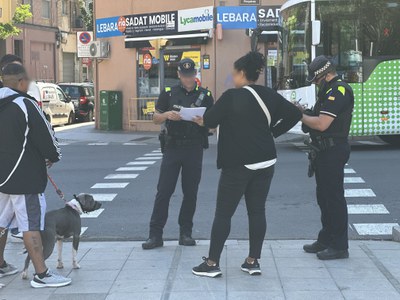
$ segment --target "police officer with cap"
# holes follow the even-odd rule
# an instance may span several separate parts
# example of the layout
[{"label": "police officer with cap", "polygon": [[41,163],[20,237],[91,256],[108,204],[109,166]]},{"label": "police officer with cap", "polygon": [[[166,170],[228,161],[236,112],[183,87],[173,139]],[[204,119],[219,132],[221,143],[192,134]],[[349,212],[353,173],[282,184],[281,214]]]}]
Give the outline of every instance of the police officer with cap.
[{"label": "police officer with cap", "polygon": [[350,147],[348,141],[354,103],[354,95],[351,87],[337,75],[334,64],[325,56],[317,56],[308,67],[308,81],[315,83],[318,87],[318,97],[315,107],[311,110],[303,112],[303,130],[310,133],[312,149],[317,149],[314,163],[317,188],[317,199],[321,212],[322,228],[319,233],[317,241],[302,248],[308,253],[316,253],[318,258],[322,260],[349,258],[348,245],[348,218],[347,205],[344,193],[344,168],[350,156]]},{"label": "police officer with cap", "polygon": [[179,244],[186,246],[193,246],[197,243],[192,237],[193,217],[195,212],[198,188],[201,178],[203,154],[204,148],[208,148],[208,129],[194,122],[182,120],[179,111],[180,107],[204,107],[208,109],[213,105],[214,100],[210,92],[196,84],[196,70],[194,60],[186,58],[181,60],[178,67],[178,76],[181,84],[173,87],[166,87],[159,97],[156,107],[156,112],[153,119],[155,124],[165,124],[166,133],[160,135],[163,152],[163,157],[155,201],[150,223],[150,231],[148,240],[142,244],[142,249],[151,249],[163,246],[163,229],[167,221],[170,198],[174,193],[179,175],[181,172],[182,182],[183,200],[180,211],[179,218],[180,233]]}]

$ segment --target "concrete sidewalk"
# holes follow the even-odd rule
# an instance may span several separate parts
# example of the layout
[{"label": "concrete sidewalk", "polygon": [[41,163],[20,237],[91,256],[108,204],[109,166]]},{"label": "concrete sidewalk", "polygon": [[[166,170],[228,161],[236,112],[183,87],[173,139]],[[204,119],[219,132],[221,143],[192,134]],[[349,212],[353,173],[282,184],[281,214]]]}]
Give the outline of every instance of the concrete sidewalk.
[{"label": "concrete sidewalk", "polygon": [[[247,241],[228,241],[222,256],[220,265],[224,276],[215,279],[196,277],[191,274],[191,268],[201,262],[201,257],[207,255],[208,241],[200,241],[197,247],[179,247],[175,241],[167,242],[165,247],[150,251],[142,251],[140,242],[81,242],[79,257],[81,269],[71,271],[71,243],[64,243],[64,261],[65,269],[60,272],[73,278],[72,286],[55,289],[32,289],[28,281],[23,281],[19,275],[1,278],[0,282],[6,285],[0,292],[0,300],[49,299],[53,300],[64,299],[85,300],[94,299],[137,300],[207,299],[283,299],[320,300],[336,299],[366,300],[371,299],[389,300],[400,299],[400,244],[386,241],[350,241],[350,259],[324,262],[318,260],[315,255],[307,254],[302,251],[302,246],[306,241],[266,241],[261,261],[262,276],[253,277],[241,271],[240,266],[246,256],[248,247]],[[22,267],[24,257],[18,254],[22,248],[22,243],[8,243],[6,250],[6,260]],[[56,253],[47,262],[49,267],[56,268]],[[33,273],[32,265],[29,274]]]}]

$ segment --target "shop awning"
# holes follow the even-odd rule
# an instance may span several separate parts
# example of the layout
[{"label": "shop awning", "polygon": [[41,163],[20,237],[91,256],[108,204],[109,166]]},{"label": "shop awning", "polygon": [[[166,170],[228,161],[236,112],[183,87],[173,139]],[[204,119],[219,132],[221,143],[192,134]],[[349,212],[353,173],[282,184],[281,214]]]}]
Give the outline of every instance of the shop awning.
[{"label": "shop awning", "polygon": [[210,36],[209,32],[198,32],[194,33],[190,33],[172,35],[160,36],[136,37],[125,37],[125,48],[136,48],[147,47],[150,45],[150,41],[159,39],[161,40],[165,40],[175,45],[181,45],[202,44],[206,44]]}]

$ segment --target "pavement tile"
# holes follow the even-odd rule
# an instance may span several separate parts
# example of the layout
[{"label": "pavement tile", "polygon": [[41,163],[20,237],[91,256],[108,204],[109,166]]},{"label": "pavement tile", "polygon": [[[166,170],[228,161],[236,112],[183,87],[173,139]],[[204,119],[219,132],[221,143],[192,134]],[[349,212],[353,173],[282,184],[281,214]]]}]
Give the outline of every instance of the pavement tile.
[{"label": "pavement tile", "polygon": [[161,299],[162,295],[162,292],[149,292],[145,293],[139,292],[131,292],[127,293],[117,292],[111,292],[106,298],[106,300],[137,300],[135,299],[142,300],[157,300]]},{"label": "pavement tile", "polygon": [[241,300],[246,299],[267,300],[284,300],[286,299],[284,294],[283,291],[275,290],[277,291],[261,291],[263,292],[257,291],[229,291],[227,295],[227,300]]},{"label": "pavement tile", "polygon": [[391,284],[386,278],[384,279],[370,277],[366,278],[361,277],[353,278],[342,278],[334,278],[337,285],[341,290],[360,291],[378,291],[376,290],[385,291],[396,291]]},{"label": "pavement tile", "polygon": [[287,291],[286,293],[285,291],[286,300],[322,300],[320,299],[327,300],[339,300],[344,299],[344,298],[340,291]]},{"label": "pavement tile", "polygon": [[227,284],[227,288],[228,292],[241,291],[281,291],[282,287],[279,278],[267,278],[261,275],[262,276],[245,276],[241,278],[230,278]]},{"label": "pavement tile", "polygon": [[338,268],[336,267],[328,268],[328,270],[331,275],[334,279],[343,278],[351,279],[356,278],[377,278],[384,279],[384,277],[376,267],[372,267],[368,266],[361,268],[356,268],[349,266],[345,268]]},{"label": "pavement tile", "polygon": [[160,268],[156,269],[145,269],[147,268],[134,269],[126,267],[124,267],[119,273],[116,279],[119,281],[122,281],[134,279],[160,280],[166,280],[167,277],[169,272],[169,269],[164,269]]},{"label": "pavement tile", "polygon": [[113,285],[110,293],[137,293],[158,292],[162,292],[164,288],[165,284],[165,280],[159,280],[139,279],[133,279],[129,280],[116,280]]},{"label": "pavement tile", "polygon": [[305,291],[337,291],[338,289],[335,283],[332,279],[324,278],[282,278],[282,283],[284,290],[288,292]]},{"label": "pavement tile", "polygon": [[183,280],[174,280],[172,288],[172,292],[191,292],[195,291],[202,292],[208,292],[219,291],[223,292],[226,291],[226,280],[223,278],[208,278],[204,277],[192,276],[192,278],[186,278]]},{"label": "pavement tile", "polygon": [[106,270],[120,270],[124,265],[126,261],[125,259],[101,260],[103,259],[95,260],[90,260],[82,259],[79,263],[82,269],[93,270],[97,270],[101,271]]},{"label": "pavement tile", "polygon": [[230,300],[232,298],[227,298],[225,292],[219,292],[217,291],[213,292],[207,291],[203,291],[200,296],[198,292],[172,292],[169,296],[168,300],[184,300],[193,299],[193,300],[197,299],[218,300],[223,300],[228,299]]},{"label": "pavement tile", "polygon": [[324,267],[324,265],[322,261],[318,260],[316,256],[311,256],[307,257],[301,257],[281,258],[275,258],[275,262],[278,268],[296,267],[299,268],[315,268]]},{"label": "pavement tile", "polygon": [[[101,270],[103,271],[95,270],[89,270],[81,268],[82,269],[74,269],[67,275],[74,281],[72,282],[79,281],[87,281],[100,280],[105,278],[108,280],[115,280],[119,274],[121,270]],[[98,277],[101,276],[101,278]]]},{"label": "pavement tile", "polygon": [[376,299],[383,300],[395,300],[400,299],[400,294],[396,292],[392,291],[351,291],[345,290],[341,292],[344,296],[346,300],[378,300]]},{"label": "pavement tile", "polygon": [[101,273],[99,271],[99,275],[97,280],[93,280],[91,281],[87,280],[77,281],[78,280],[73,281],[71,285],[65,287],[59,288],[54,291],[54,294],[94,294],[98,293],[103,294],[103,293],[107,294],[111,288],[113,284],[114,280],[102,280]]},{"label": "pavement tile", "polygon": [[328,271],[325,267],[304,268],[290,267],[286,267],[284,268],[278,268],[278,270],[279,274],[282,279],[283,280],[287,278],[331,278],[331,276]]},{"label": "pavement tile", "polygon": [[53,300],[105,300],[107,296],[107,294],[106,293],[102,294],[92,293],[94,294],[54,294],[50,296],[50,299]]}]

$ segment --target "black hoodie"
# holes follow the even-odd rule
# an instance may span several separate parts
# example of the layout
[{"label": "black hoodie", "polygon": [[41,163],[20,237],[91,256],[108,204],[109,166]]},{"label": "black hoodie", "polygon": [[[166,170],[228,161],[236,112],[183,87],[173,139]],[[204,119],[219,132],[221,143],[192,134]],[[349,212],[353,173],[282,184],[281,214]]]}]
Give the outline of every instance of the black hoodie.
[{"label": "black hoodie", "polygon": [[40,108],[37,104],[35,100],[26,94],[15,91],[9,88],[0,88],[0,192],[7,194],[34,194],[43,193],[47,184],[47,173],[45,160],[47,159],[53,162],[57,162],[61,157],[60,149],[51,126],[45,118]]}]

